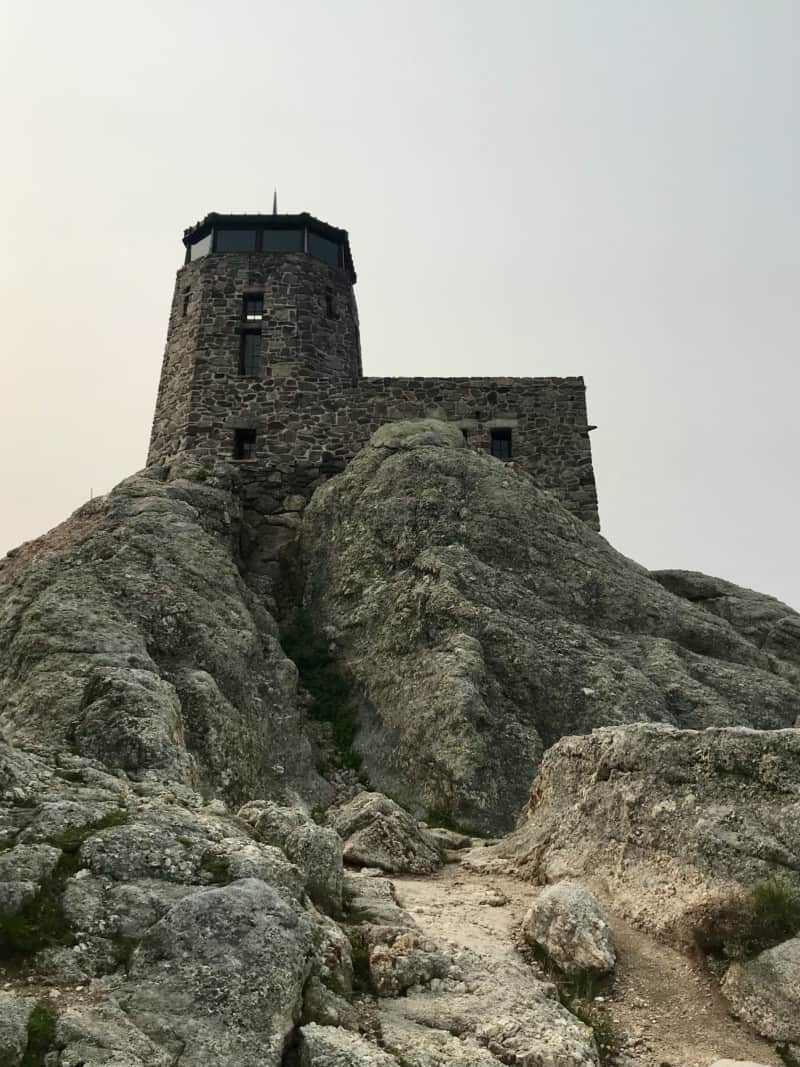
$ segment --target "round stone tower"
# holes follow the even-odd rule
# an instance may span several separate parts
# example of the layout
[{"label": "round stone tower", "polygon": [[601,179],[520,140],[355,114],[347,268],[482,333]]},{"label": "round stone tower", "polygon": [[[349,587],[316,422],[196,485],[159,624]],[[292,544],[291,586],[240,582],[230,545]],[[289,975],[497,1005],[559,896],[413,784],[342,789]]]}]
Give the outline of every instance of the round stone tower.
[{"label": "round stone tower", "polygon": [[162,462],[186,450],[238,460],[259,459],[259,439],[269,432],[270,421],[282,430],[288,395],[311,395],[315,383],[354,385],[362,375],[358,318],[353,288],[356,278],[347,233],[304,213],[297,215],[224,215],[213,213],[184,232],[185,262],[177,274],[149,452],[148,463]]}]

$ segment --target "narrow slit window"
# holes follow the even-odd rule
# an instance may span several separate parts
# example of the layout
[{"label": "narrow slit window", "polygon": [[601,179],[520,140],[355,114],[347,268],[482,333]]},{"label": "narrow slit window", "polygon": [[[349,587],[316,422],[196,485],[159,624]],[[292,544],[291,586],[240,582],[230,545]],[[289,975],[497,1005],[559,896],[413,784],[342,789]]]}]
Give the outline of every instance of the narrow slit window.
[{"label": "narrow slit window", "polygon": [[247,322],[260,322],[263,318],[263,309],[264,299],[262,294],[252,294],[250,295],[245,295],[243,299],[243,320]]},{"label": "narrow slit window", "polygon": [[256,433],[255,429],[236,429],[234,436],[234,458],[238,460],[250,460],[256,458]]},{"label": "narrow slit window", "polygon": [[329,319],[338,319],[339,317],[336,307],[335,296],[332,289],[327,289],[325,294],[326,306],[326,314]]},{"label": "narrow slit window", "polygon": [[191,295],[190,290],[186,289],[184,293],[183,299],[182,310],[182,318],[187,316],[190,299]]},{"label": "narrow slit window", "polygon": [[260,373],[261,365],[261,333],[252,330],[241,333],[240,362],[239,370],[242,376],[255,376]]},{"label": "narrow slit window", "polygon": [[491,455],[501,460],[507,461],[512,458],[511,439],[511,428],[499,428],[491,430],[491,446],[490,444]]}]

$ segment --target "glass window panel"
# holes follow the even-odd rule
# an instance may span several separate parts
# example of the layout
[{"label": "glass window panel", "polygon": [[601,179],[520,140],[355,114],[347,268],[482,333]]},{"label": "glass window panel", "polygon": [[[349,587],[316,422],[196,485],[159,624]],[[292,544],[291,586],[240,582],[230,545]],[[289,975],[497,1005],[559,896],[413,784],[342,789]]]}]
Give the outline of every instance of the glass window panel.
[{"label": "glass window panel", "polygon": [[502,460],[511,460],[511,429],[502,428],[491,430],[491,454],[495,457]]},{"label": "glass window panel", "polygon": [[304,252],[304,235],[303,230],[290,230],[264,229],[262,237],[262,249],[266,252]]},{"label": "glass window panel", "polygon": [[245,376],[253,376],[258,374],[260,370],[261,337],[260,333],[249,331],[242,334],[240,354],[240,373]]},{"label": "glass window panel", "polygon": [[310,254],[334,267],[339,267],[339,245],[335,242],[321,236],[309,230],[308,237],[308,250]]},{"label": "glass window panel", "polygon": [[216,235],[216,244],[215,248],[217,252],[250,252],[255,250],[256,244],[256,230],[217,230]]},{"label": "glass window panel", "polygon": [[212,239],[212,233],[209,234],[195,242],[190,247],[190,261],[193,261],[209,253],[211,249]]}]

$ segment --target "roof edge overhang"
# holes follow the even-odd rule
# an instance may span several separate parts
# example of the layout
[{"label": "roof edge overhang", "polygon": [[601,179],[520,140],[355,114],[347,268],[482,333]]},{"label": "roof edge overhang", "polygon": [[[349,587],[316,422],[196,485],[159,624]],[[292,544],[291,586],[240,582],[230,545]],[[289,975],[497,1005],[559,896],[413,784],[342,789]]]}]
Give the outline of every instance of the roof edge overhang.
[{"label": "roof edge overhang", "polygon": [[344,250],[345,267],[355,283],[356,275],[347,231],[333,226],[305,212],[297,214],[228,214],[212,212],[196,223],[184,230],[182,241],[187,248],[198,240],[208,235],[213,229],[222,227],[236,229],[260,228],[265,229],[283,229],[306,228],[319,235],[341,244]]}]

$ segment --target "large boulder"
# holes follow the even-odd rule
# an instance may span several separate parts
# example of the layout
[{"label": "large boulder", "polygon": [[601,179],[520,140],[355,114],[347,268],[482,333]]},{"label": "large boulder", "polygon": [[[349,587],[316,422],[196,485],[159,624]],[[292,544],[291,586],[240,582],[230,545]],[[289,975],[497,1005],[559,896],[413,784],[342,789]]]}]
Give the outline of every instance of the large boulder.
[{"label": "large boulder", "polygon": [[761,1035],[777,1042],[800,1044],[800,935],[763,952],[751,960],[731,963],[723,981],[722,989],[733,1010]]},{"label": "large boulder", "polygon": [[328,818],[344,842],[343,857],[346,863],[356,866],[373,867],[389,872],[427,873],[442,865],[441,853],[438,846],[417,821],[392,800],[380,793],[362,792],[345,804],[328,812]]},{"label": "large boulder", "polygon": [[304,877],[304,885],[312,900],[325,911],[337,915],[341,911],[343,876],[342,841],[335,831],[309,821],[293,830],[286,839],[284,846],[287,857],[299,867]]},{"label": "large boulder", "polygon": [[186,463],[170,468],[151,468],[124,481],[106,496],[88,502],[60,527],[0,559],[0,724],[10,740],[56,751],[69,748],[134,776],[184,782],[237,800],[297,790],[316,803],[331,795],[316,772],[297,693],[297,671],[281,650],[276,621],[240,577],[236,556],[242,516],[233,469],[221,465],[213,469]]},{"label": "large boulder", "polygon": [[613,896],[615,908],[654,932],[686,941],[752,886],[777,877],[798,888],[797,857],[800,853],[800,730],[762,731],[729,728],[685,732],[660,723],[595,730],[590,736],[564,738],[546,753],[518,829],[496,846],[471,852],[470,863],[510,867],[535,882],[555,882],[567,877],[600,884]]},{"label": "large boulder", "polygon": [[301,911],[264,882],[247,878],[222,888],[197,891],[179,901],[148,931],[131,959],[127,987],[119,995],[126,1013],[141,1030],[154,1037],[166,1034],[181,1052],[181,1061],[188,1067],[206,1067],[210,1062],[223,1067],[278,1067],[294,1025],[305,981],[309,977],[313,930]]},{"label": "large boulder", "polygon": [[616,958],[611,930],[597,898],[588,889],[575,882],[565,881],[544,889],[536,899],[524,917],[522,928],[525,940],[543,950],[549,958],[564,974],[572,975],[584,972],[602,974],[613,970]]},{"label": "large boulder", "polygon": [[466,446],[458,427],[429,420],[383,427],[344,472],[317,490],[305,514],[306,604],[352,687],[359,727],[355,743],[372,783],[418,815],[446,814],[459,823],[490,832],[511,828],[545,749],[564,735],[587,733],[599,726],[654,720],[685,728],[740,725],[761,728],[792,727],[800,713],[800,672],[797,655],[798,614],[774,603],[769,642],[749,613],[709,609],[620,554],[520,470]]}]

